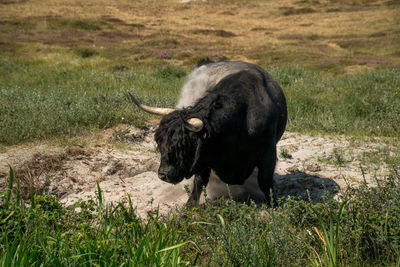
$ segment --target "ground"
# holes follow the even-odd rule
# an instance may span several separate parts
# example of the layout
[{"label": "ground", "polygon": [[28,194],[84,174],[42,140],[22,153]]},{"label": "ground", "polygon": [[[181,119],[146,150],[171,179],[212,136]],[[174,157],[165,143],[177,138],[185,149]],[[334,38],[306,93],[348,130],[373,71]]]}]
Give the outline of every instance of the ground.
[{"label": "ground", "polygon": [[[110,203],[126,200],[129,193],[139,215],[143,216],[158,209],[163,213],[183,206],[188,197],[185,186],[191,184],[192,178],[174,186],[162,181],[156,176],[159,163],[159,154],[156,150],[153,138],[156,122],[143,129],[138,129],[128,125],[120,125],[97,134],[96,141],[85,145],[71,145],[65,148],[48,144],[9,147],[0,153],[0,171],[1,185],[4,189],[10,164],[21,178],[25,187],[31,185],[38,191],[47,192],[60,198],[63,204],[70,205],[81,199],[85,200],[96,195],[98,182],[104,193],[105,200]],[[371,186],[376,183],[374,177],[388,171],[388,166],[380,164],[380,168],[373,168],[371,164],[361,169],[364,164],[362,154],[369,151],[373,153],[383,149],[385,143],[355,141],[343,136],[337,137],[309,136],[296,133],[286,132],[278,145],[279,157],[274,179],[275,183],[275,194],[278,198],[284,196],[297,196],[315,202],[335,196],[343,188],[349,184],[358,185],[364,182],[364,177]],[[259,203],[262,202],[263,194],[258,188],[255,171],[243,186],[231,186],[230,190],[233,198],[246,201],[249,197]],[[207,198],[214,199],[221,196],[229,196],[226,187],[214,174],[207,188]]]}]

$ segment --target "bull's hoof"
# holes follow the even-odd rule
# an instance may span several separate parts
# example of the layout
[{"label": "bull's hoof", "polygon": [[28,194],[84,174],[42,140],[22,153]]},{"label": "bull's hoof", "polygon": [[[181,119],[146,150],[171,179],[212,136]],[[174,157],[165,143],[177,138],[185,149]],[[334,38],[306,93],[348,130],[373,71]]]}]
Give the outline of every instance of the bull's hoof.
[{"label": "bull's hoof", "polygon": [[185,205],[184,206],[188,208],[196,207],[200,205],[199,204],[198,201],[194,200],[193,198],[189,198]]}]

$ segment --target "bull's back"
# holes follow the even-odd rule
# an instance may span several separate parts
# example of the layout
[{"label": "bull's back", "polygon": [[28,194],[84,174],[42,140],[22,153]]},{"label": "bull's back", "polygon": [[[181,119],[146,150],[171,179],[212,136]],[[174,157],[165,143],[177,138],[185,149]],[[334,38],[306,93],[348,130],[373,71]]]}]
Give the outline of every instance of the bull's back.
[{"label": "bull's back", "polygon": [[205,95],[207,91],[214,89],[217,84],[223,79],[228,76],[238,72],[246,70],[255,69],[256,65],[244,62],[233,61],[233,62],[224,62],[216,62],[210,63],[196,67],[192,70],[183,86],[180,98],[176,107],[179,109],[194,105],[197,101]]}]

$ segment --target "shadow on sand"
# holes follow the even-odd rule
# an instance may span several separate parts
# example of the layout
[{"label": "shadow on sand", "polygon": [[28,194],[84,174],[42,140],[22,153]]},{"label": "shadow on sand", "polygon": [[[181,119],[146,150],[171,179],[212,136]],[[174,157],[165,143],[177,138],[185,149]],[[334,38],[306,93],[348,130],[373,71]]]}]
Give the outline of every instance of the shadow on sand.
[{"label": "shadow on sand", "polygon": [[[322,202],[332,198],[336,195],[340,188],[336,182],[328,178],[321,177],[301,172],[297,172],[284,175],[274,174],[274,195],[276,199],[285,198],[290,196],[299,198],[314,203]],[[242,202],[247,202],[252,199],[257,204],[261,204],[265,202],[265,198],[258,186],[257,177],[258,170],[255,170],[243,185],[233,185],[229,186],[230,194],[234,200]],[[207,196],[211,199],[216,199],[220,197],[229,197],[229,193],[226,184],[219,180],[219,178],[213,173],[212,173],[209,184],[207,187]]]}]

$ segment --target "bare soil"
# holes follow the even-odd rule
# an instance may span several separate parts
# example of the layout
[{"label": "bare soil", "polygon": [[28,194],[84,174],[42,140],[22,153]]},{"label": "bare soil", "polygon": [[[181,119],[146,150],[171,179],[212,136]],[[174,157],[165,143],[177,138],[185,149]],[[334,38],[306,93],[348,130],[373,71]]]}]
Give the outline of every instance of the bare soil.
[{"label": "bare soil", "polygon": [[[156,152],[153,136],[156,125],[152,124],[147,129],[141,130],[128,125],[122,125],[105,131],[98,136],[96,142],[83,146],[71,146],[64,148],[45,144],[13,147],[0,152],[0,188],[4,189],[8,180],[9,165],[13,166],[20,178],[25,197],[29,194],[29,186],[40,192],[55,195],[66,205],[70,205],[81,199],[86,200],[96,195],[98,181],[107,203],[125,201],[129,193],[140,217],[154,211],[158,208],[163,213],[183,206],[188,197],[184,186],[190,186],[192,179],[173,185],[161,181],[157,176],[160,155]],[[364,180],[371,185],[375,184],[375,177],[388,172],[387,166],[380,164],[379,168],[369,164],[369,168],[364,167],[363,173],[359,165],[363,165],[360,155],[366,151],[372,152],[387,145],[380,143],[360,143],[345,137],[332,137],[312,136],[286,132],[278,145],[279,158],[274,178],[275,186],[275,193],[277,197],[297,196],[313,202],[318,202],[333,197],[345,186],[362,184]],[[256,179],[257,169],[243,186],[230,186],[230,191],[234,199],[242,201],[252,199],[259,203],[264,201],[262,192],[258,188]],[[213,174],[207,189],[207,197],[213,199],[228,195],[227,187]]]}]

